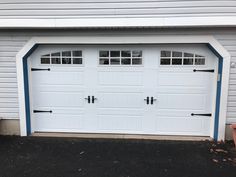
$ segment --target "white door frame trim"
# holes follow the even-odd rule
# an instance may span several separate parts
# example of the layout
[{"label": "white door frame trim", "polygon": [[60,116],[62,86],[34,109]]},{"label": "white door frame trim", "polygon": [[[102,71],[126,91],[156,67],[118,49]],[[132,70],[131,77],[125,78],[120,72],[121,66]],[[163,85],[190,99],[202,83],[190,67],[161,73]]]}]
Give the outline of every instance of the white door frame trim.
[{"label": "white door frame trim", "polygon": [[[218,136],[217,140],[224,140],[225,136],[225,130],[226,118],[227,106],[228,86],[229,82],[230,60],[230,55],[226,49],[212,36],[208,35],[170,35],[139,35],[135,36],[77,36],[63,37],[59,36],[53,37],[32,37],[16,55],[16,62],[17,74],[18,88],[19,108],[20,128],[20,132],[21,136],[27,136],[26,113],[26,107],[25,96],[23,64],[23,59],[26,55],[35,45],[44,44],[175,44],[179,43],[188,44],[209,44],[223,59],[223,67],[221,85],[219,119],[218,132]],[[213,137],[214,132],[211,132]]]}]

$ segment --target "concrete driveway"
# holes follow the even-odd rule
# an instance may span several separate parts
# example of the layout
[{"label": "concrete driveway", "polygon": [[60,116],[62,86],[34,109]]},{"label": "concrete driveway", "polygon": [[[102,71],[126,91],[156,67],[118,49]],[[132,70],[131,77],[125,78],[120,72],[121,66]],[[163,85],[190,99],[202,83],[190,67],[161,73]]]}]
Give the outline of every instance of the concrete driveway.
[{"label": "concrete driveway", "polygon": [[27,137],[23,138],[19,137],[0,136],[0,177],[78,177],[82,176],[87,177],[236,177],[236,157],[232,142],[218,144],[210,141],[199,142],[183,141],[158,141],[136,140],[79,139],[73,138],[57,138]]}]

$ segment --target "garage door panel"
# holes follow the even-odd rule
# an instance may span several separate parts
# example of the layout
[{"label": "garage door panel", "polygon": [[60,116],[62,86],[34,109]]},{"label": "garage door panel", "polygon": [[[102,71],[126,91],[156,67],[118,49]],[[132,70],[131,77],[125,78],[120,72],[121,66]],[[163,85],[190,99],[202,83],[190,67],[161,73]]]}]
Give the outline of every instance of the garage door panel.
[{"label": "garage door panel", "polygon": [[194,86],[196,87],[182,86],[175,87],[171,86],[160,86],[156,88],[157,92],[156,91],[157,96],[159,94],[171,94],[169,93],[176,94],[174,93],[183,94],[203,94],[207,93],[208,90],[207,87],[200,87]]},{"label": "garage door panel", "polygon": [[161,109],[177,109],[181,110],[185,109],[202,110],[206,107],[206,96],[202,94],[160,94],[158,98],[158,108]]},{"label": "garage door panel", "polygon": [[143,100],[141,99],[142,97],[142,93],[120,93],[112,92],[110,93],[100,93],[98,94],[100,99],[99,98],[99,103],[98,107],[101,108],[142,108],[143,104]]},{"label": "garage door panel", "polygon": [[74,85],[80,85],[84,84],[84,72],[54,72],[48,71],[46,72],[37,72],[33,73],[34,81],[35,84],[38,85]]},{"label": "garage door panel", "polygon": [[124,72],[120,71],[114,72],[107,72],[103,71],[102,73],[101,70],[98,74],[98,84],[100,85],[117,86],[142,86],[143,82],[143,77],[142,72],[135,72],[137,71],[129,72]]},{"label": "garage door panel", "polygon": [[205,126],[204,128],[205,122],[209,122],[209,120],[207,118],[206,120],[195,118],[180,118],[176,119],[174,116],[173,118],[169,117],[165,118],[165,117],[160,118],[162,119],[157,119],[156,122],[156,126],[157,130],[164,134],[174,134],[181,135],[198,134],[198,135],[202,134],[200,133],[205,131]]},{"label": "garage door panel", "polygon": [[158,109],[156,113],[156,117],[161,118],[175,117],[176,119],[181,118],[187,118],[192,117],[191,114],[194,113],[199,113],[199,114],[204,112],[205,114],[205,110],[201,109],[189,109],[183,110],[175,109],[177,110],[173,109]]},{"label": "garage door panel", "polygon": [[160,73],[159,80],[159,85],[162,86],[190,86],[205,87],[206,81],[208,78],[205,73],[197,73],[193,72],[181,73],[175,73],[177,72],[170,73],[164,72],[166,73]]},{"label": "garage door panel", "polygon": [[99,124],[99,129],[103,130],[122,131],[124,134],[124,131],[140,131],[142,126],[141,127],[141,123],[142,117],[140,116],[132,116],[108,115],[100,115],[98,116]]},{"label": "garage door panel", "polygon": [[84,101],[84,93],[77,93],[59,92],[41,92],[37,93],[37,98],[38,99],[34,100],[34,107],[42,106],[55,107],[84,107],[85,102]]},{"label": "garage door panel", "polygon": [[121,108],[123,109],[119,108],[98,108],[97,110],[97,114],[100,115],[115,115],[130,116],[144,116],[144,109],[142,108],[143,109],[127,108]]},{"label": "garage door panel", "polygon": [[84,86],[70,85],[52,85],[46,84],[48,85],[41,84],[43,85],[36,85],[31,88],[33,88],[35,92],[51,92],[49,93],[56,92],[63,92],[61,93],[65,92],[65,93],[67,92],[72,93],[70,92],[75,93],[79,93],[84,92],[85,88]]},{"label": "garage door panel", "polygon": [[100,86],[96,88],[98,89],[97,90],[98,94],[103,93],[143,93],[143,87],[141,86],[123,86],[125,87],[119,86]]},{"label": "garage door panel", "polygon": [[70,115],[64,114],[36,114],[35,117],[34,122],[35,128],[37,131],[60,132],[70,132],[74,130],[79,131],[83,129],[84,119],[84,115],[74,115],[68,114]]}]

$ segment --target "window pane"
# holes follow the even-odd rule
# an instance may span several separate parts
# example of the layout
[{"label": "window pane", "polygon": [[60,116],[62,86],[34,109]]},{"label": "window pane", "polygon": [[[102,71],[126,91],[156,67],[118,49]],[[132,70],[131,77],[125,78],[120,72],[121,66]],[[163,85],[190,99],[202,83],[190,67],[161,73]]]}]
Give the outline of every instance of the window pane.
[{"label": "window pane", "polygon": [[196,57],[195,61],[195,65],[205,65],[205,59],[204,58],[198,59]]},{"label": "window pane", "polygon": [[45,54],[47,55],[42,55],[42,58],[50,58],[50,54]]},{"label": "window pane", "polygon": [[172,53],[172,57],[182,57],[182,52],[178,52],[174,51]]},{"label": "window pane", "polygon": [[198,57],[205,57],[200,55],[195,54],[196,59]]},{"label": "window pane", "polygon": [[51,56],[52,57],[56,58],[54,57],[60,57],[60,52],[56,52],[58,53],[52,53]]},{"label": "window pane", "polygon": [[174,58],[172,60],[172,65],[182,65],[182,59]]},{"label": "window pane", "polygon": [[82,58],[74,58],[73,60],[73,64],[82,64]]},{"label": "window pane", "polygon": [[42,55],[41,63],[44,64],[50,64],[51,61],[51,64],[72,64],[72,60],[71,56],[73,53],[73,64],[82,64],[82,51],[80,50],[73,50],[75,51],[71,51],[55,52],[50,54]]},{"label": "window pane", "polygon": [[62,64],[71,64],[71,58],[62,58]]},{"label": "window pane", "polygon": [[99,53],[99,57],[109,57],[109,51],[100,51]]},{"label": "window pane", "polygon": [[73,57],[82,57],[82,51],[72,51]]},{"label": "window pane", "polygon": [[142,51],[137,51],[139,50],[136,51],[132,51],[132,57],[142,57]]},{"label": "window pane", "polygon": [[63,57],[71,57],[71,51],[63,51],[62,54]]},{"label": "window pane", "polygon": [[142,65],[142,59],[140,58],[133,58],[132,61],[132,65]]},{"label": "window pane", "polygon": [[41,58],[41,64],[50,64],[50,58]]},{"label": "window pane", "polygon": [[184,53],[184,57],[193,57],[194,55],[190,53]]},{"label": "window pane", "polygon": [[61,62],[60,58],[52,58],[51,60],[52,64],[61,64]]},{"label": "window pane", "polygon": [[111,51],[111,57],[120,57],[120,51]]},{"label": "window pane", "polygon": [[170,65],[170,61],[172,60],[168,59],[161,59],[161,65]]},{"label": "window pane", "polygon": [[101,65],[109,65],[109,59],[105,58],[100,58],[99,63]]},{"label": "window pane", "polygon": [[131,59],[122,59],[121,63],[123,64],[121,65],[130,65],[131,63]]},{"label": "window pane", "polygon": [[161,57],[171,57],[171,52],[169,51],[161,51]]},{"label": "window pane", "polygon": [[61,60],[60,55],[61,55],[60,52],[55,52],[57,53],[52,53],[51,56],[51,64],[60,64],[61,62],[60,58]]},{"label": "window pane", "polygon": [[124,57],[131,57],[131,51],[122,51],[122,52],[121,56]]},{"label": "window pane", "polygon": [[120,59],[111,59],[110,61],[111,63],[109,64],[114,65],[120,65]]},{"label": "window pane", "polygon": [[138,50],[130,51],[132,50],[113,50],[111,51],[99,51],[99,64],[102,65],[131,65],[131,63],[132,61],[132,65],[142,65],[142,51]]},{"label": "window pane", "polygon": [[193,59],[191,58],[185,58],[184,61],[184,65],[193,65]]}]

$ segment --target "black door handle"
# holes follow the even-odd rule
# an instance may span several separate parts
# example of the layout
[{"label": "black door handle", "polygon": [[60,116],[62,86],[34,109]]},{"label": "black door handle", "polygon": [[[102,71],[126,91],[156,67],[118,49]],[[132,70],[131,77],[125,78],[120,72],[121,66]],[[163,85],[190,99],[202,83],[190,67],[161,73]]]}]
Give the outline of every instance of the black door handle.
[{"label": "black door handle", "polygon": [[146,101],[146,104],[149,104],[149,97],[145,97],[147,98],[143,100]]},{"label": "black door handle", "polygon": [[96,102],[94,101],[98,99],[93,96],[92,97],[92,103]]},{"label": "black door handle", "polygon": [[86,98],[84,99],[88,101],[89,104],[90,102],[90,96],[89,96]]},{"label": "black door handle", "polygon": [[151,104],[155,103],[153,102],[157,100],[158,99],[154,99],[152,96],[151,98]]}]

